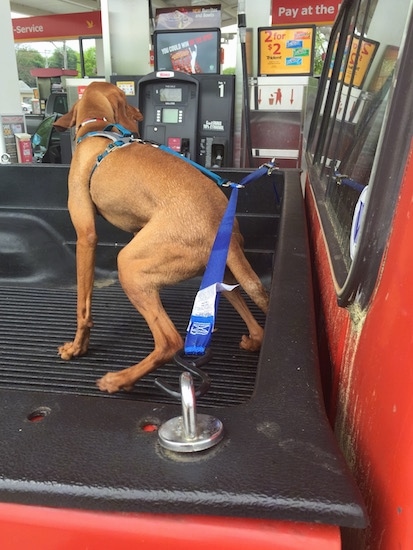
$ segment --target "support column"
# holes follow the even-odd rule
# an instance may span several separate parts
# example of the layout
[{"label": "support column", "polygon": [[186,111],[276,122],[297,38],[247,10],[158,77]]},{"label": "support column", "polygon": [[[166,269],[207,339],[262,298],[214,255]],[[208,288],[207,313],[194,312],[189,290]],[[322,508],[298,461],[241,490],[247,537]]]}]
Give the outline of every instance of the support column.
[{"label": "support column", "polygon": [[[9,2],[0,1],[0,48],[2,60],[1,65],[2,72],[4,76],[0,87],[0,115],[14,115],[22,113],[21,104],[19,83],[12,25],[10,7]],[[1,127],[0,136],[0,156],[5,152],[5,148],[3,132]]]},{"label": "support column", "polygon": [[149,24],[149,11],[147,2],[132,0],[102,0],[101,3],[103,42],[105,67],[105,79],[109,80],[111,74],[139,75],[145,75],[153,70],[149,62],[150,33]]},{"label": "support column", "polygon": [[251,61],[250,74],[245,76],[242,71],[241,52],[241,48],[238,36],[238,43],[236,69],[236,98],[235,117],[234,140],[234,167],[245,167],[245,145],[242,140],[243,128],[243,78],[245,78],[257,76],[258,56],[258,47],[257,28],[260,27],[270,26],[271,4],[271,0],[246,0],[243,2],[238,2],[238,5],[243,4],[245,9],[247,32],[247,57]]}]

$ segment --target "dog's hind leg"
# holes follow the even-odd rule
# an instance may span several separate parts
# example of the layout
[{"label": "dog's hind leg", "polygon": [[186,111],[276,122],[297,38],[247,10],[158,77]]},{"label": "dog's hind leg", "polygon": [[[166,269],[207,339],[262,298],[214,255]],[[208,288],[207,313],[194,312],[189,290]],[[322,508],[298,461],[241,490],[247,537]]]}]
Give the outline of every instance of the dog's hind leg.
[{"label": "dog's hind leg", "polygon": [[243,335],[240,343],[240,347],[249,351],[258,351],[260,348],[262,343],[264,331],[252,314],[249,308],[241,294],[240,290],[238,287],[230,291],[224,291],[223,294],[239,314],[246,324],[249,335]]},{"label": "dog's hind leg", "polygon": [[[254,271],[245,256],[240,241],[241,238],[235,234],[232,239],[228,255],[227,267],[225,281],[233,284],[238,282],[244,290],[259,308],[265,313],[267,313],[269,299],[267,292],[258,276]],[[243,335],[240,344],[241,348],[251,351],[256,351],[260,349],[263,337],[263,329],[258,323],[252,314],[241,293],[239,287],[229,292],[224,292],[224,295],[240,315],[246,324],[249,334]]]},{"label": "dog's hind leg", "polygon": [[260,279],[253,269],[245,256],[244,252],[240,243],[240,238],[235,233],[231,240],[227,261],[227,267],[235,279],[254,302],[264,313],[267,313],[269,299],[268,294],[263,285]]},{"label": "dog's hind leg", "polygon": [[154,349],[148,356],[138,363],[130,367],[117,372],[110,372],[97,381],[98,389],[112,393],[122,390],[131,390],[136,381],[155,369],[171,360],[177,351],[183,347],[183,341],[165,310],[161,302],[158,288],[163,285],[158,282],[167,267],[167,261],[159,265],[160,258],[153,251],[148,255],[132,244],[134,240],[139,239],[139,234],[129,245],[122,250],[118,257],[119,278],[123,288],[130,301],[145,319],[152,333],[154,341]]}]

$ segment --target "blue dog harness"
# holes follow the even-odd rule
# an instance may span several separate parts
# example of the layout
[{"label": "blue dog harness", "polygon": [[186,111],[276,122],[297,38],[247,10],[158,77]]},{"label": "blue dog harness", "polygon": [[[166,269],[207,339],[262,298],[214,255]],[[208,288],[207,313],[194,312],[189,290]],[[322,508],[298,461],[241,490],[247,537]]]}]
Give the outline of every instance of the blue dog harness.
[{"label": "blue dog harness", "polygon": [[[90,178],[96,169],[105,157],[111,152],[120,147],[126,146],[135,143],[147,144],[160,149],[181,159],[192,165],[211,179],[218,185],[228,187],[232,186],[232,182],[210,171],[206,168],[183,156],[179,153],[166,146],[158,144],[154,142],[142,139],[138,137],[132,132],[123,127],[122,125],[113,123],[108,125],[100,131],[92,131],[78,138],[77,145],[87,137],[103,137],[112,141],[101,154],[97,157],[95,166],[93,167]],[[113,131],[116,128],[118,132]]]},{"label": "blue dog harness", "polygon": [[[117,149],[117,148],[129,145],[135,142],[145,143],[139,138],[138,138],[131,132],[119,124],[109,124],[102,130],[89,132],[77,139],[77,145],[86,138],[89,137],[103,137],[111,141],[104,151],[98,156],[89,178],[91,178],[95,170],[106,156],[111,152]],[[116,128],[118,132],[112,131]]]}]

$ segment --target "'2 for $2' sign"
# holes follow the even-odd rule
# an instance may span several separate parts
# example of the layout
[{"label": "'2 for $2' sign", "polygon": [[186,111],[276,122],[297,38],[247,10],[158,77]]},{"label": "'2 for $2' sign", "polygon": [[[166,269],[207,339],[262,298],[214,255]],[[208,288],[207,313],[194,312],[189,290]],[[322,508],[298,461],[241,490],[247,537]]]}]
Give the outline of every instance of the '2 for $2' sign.
[{"label": "'2 for $2' sign", "polygon": [[258,71],[259,75],[310,75],[312,73],[315,33],[315,26],[303,27],[279,27],[259,28],[259,67]]}]

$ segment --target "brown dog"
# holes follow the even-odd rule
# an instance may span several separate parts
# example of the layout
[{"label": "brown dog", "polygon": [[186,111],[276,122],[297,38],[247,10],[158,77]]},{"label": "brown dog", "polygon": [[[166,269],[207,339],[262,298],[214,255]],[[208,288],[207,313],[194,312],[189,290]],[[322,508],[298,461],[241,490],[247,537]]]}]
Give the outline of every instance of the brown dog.
[{"label": "brown dog", "polygon": [[[133,366],[118,372],[108,373],[96,382],[99,388],[110,393],[123,389],[130,390],[138,379],[172,359],[175,353],[183,347],[183,341],[161,303],[159,293],[161,288],[190,278],[202,272],[206,265],[215,236],[227,204],[227,199],[214,182],[184,161],[148,144],[136,143],[116,148],[93,172],[97,158],[108,146],[109,140],[103,137],[86,137],[76,147],[70,168],[68,187],[68,207],[77,236],[77,330],[74,340],[59,347],[61,358],[67,359],[87,353],[92,323],[91,306],[94,275],[95,248],[97,243],[95,217],[97,213],[119,228],[135,235],[118,255],[118,271],[121,284],[130,301],[143,316],[153,334],[154,350],[145,358]],[[67,114],[61,117],[54,125],[61,130],[76,126],[76,138],[92,131],[101,130],[109,123],[119,123],[129,130],[137,133],[137,121],[143,119],[140,111],[127,103],[125,94],[117,87],[107,82],[93,82],[86,89],[82,97]],[[242,238],[235,222],[227,260],[228,282],[238,281],[255,303],[266,313],[268,303],[267,293],[245,257],[242,248]],[[238,289],[224,293],[246,323],[249,335],[242,338],[241,347],[248,350],[259,350],[263,336],[263,330],[253,317]]]}]

